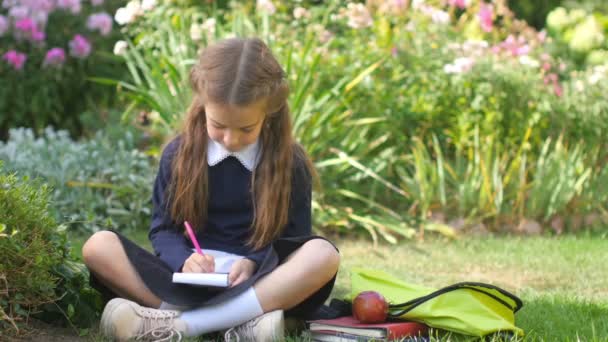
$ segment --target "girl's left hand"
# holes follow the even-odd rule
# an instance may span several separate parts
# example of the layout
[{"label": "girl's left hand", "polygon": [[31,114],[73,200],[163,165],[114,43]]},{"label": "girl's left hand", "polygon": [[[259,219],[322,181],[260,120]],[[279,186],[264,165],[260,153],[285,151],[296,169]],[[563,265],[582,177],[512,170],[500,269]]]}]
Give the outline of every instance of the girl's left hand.
[{"label": "girl's left hand", "polygon": [[229,275],[229,279],[230,287],[235,286],[251,277],[255,271],[257,264],[253,261],[249,259],[244,258],[236,261],[232,264],[231,269]]}]

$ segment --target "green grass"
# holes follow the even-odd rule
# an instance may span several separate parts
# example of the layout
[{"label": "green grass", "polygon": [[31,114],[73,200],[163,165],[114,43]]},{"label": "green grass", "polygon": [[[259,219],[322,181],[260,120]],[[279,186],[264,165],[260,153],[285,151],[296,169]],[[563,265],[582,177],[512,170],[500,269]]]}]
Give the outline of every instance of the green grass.
[{"label": "green grass", "polygon": [[[332,297],[344,298],[350,292],[349,269],[353,267],[370,267],[384,270],[407,282],[438,288],[462,281],[478,281],[497,285],[519,296],[525,305],[516,315],[516,324],[527,332],[524,341],[608,341],[608,267],[608,242],[605,236],[564,236],[560,237],[468,237],[457,240],[449,240],[441,238],[428,238],[423,242],[406,241],[396,245],[381,245],[374,248],[369,241],[351,240],[335,241],[341,251],[342,261],[336,285]],[[149,248],[145,231],[129,235],[136,241]],[[459,336],[442,335],[439,341],[470,340]],[[77,252],[83,242],[83,238],[74,238],[74,247]]]}]

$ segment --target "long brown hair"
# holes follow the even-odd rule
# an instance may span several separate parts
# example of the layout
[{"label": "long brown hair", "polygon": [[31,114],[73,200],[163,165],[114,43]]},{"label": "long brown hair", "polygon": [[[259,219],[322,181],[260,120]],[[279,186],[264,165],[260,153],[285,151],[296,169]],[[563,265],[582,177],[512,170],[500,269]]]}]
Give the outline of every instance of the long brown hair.
[{"label": "long brown hair", "polygon": [[311,176],[316,176],[311,162],[303,149],[295,141],[292,134],[292,127],[287,100],[289,89],[285,73],[270,50],[259,38],[233,38],[220,41],[205,48],[190,73],[190,83],[194,94],[192,102],[186,114],[181,133],[181,142],[172,166],[172,179],[169,189],[171,200],[171,214],[174,221],[179,222],[187,220],[200,229],[204,227],[207,216],[208,195],[207,134],[205,107],[206,100],[228,105],[244,106],[265,99],[267,112],[260,135],[261,153],[259,162],[252,174],[252,186],[254,213],[250,238],[247,244],[257,249],[263,247],[277,237],[288,221],[294,163],[303,164]]}]

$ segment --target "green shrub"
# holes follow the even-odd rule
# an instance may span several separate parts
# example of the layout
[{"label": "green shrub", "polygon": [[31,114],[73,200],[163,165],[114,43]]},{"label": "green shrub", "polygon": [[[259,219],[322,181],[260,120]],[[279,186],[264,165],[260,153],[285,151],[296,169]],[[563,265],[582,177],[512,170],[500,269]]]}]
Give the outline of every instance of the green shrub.
[{"label": "green shrub", "polygon": [[586,64],[593,65],[598,65],[605,64],[608,53],[608,41],[605,37],[608,33],[608,12],[594,12],[578,6],[571,9],[567,9],[563,7],[554,8],[547,16],[547,27],[548,31],[554,38],[554,42],[552,47],[555,53],[570,59],[581,66]]},{"label": "green shrub", "polygon": [[69,320],[85,326],[95,319],[99,310],[95,305],[100,305],[100,301],[95,299],[96,295],[87,284],[88,274],[81,264],[76,263],[70,259],[70,250],[65,231],[65,226],[58,226],[54,218],[49,212],[49,187],[36,181],[31,183],[26,179],[19,179],[13,174],[6,174],[0,169],[0,276],[0,331],[12,327],[16,329],[33,314],[40,318]]},{"label": "green shrub", "polygon": [[42,136],[36,138],[31,129],[14,129],[10,131],[10,139],[4,143],[0,142],[0,159],[5,160],[5,169],[34,178],[40,177],[53,188],[50,195],[52,200],[50,210],[58,221],[69,224],[69,230],[86,234],[102,229],[111,228],[121,230],[148,227],[150,218],[151,194],[154,171],[149,158],[134,148],[134,142],[130,133],[118,140],[109,140],[100,131],[91,140],[77,141],[72,140],[66,131],[55,131],[49,128],[45,130]]}]

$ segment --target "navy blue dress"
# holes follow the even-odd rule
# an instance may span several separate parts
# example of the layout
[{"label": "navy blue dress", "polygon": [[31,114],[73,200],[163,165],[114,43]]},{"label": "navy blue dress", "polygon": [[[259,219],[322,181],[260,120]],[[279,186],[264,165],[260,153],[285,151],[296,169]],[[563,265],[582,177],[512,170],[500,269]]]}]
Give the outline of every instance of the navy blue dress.
[{"label": "navy blue dress", "polygon": [[[192,253],[192,244],[183,233],[183,228],[171,219],[168,209],[166,191],[171,178],[171,163],[178,150],[180,139],[178,137],[168,144],[163,152],[154,186],[153,197],[153,214],[149,235],[155,254],[148,252],[117,232],[121,242],[130,261],[148,288],[163,301],[175,305],[194,307],[219,303],[242,292],[251,286],[262,276],[270,272],[290,254],[307,241],[320,237],[311,234],[311,179],[303,161],[294,159],[291,202],[288,223],[278,239],[257,251],[246,245],[250,232],[250,226],[253,219],[253,207],[251,190],[251,172],[234,157],[229,157],[213,166],[209,166],[209,199],[207,223],[203,229],[197,232],[197,238],[202,248],[212,249],[242,255],[256,262],[258,268],[252,277],[237,286],[225,289],[203,288],[172,282],[172,273],[180,271],[185,261]],[[326,285],[302,303],[287,313],[307,318],[329,298],[335,280],[335,276]],[[91,274],[91,283],[104,294],[107,300],[115,295]]]}]

